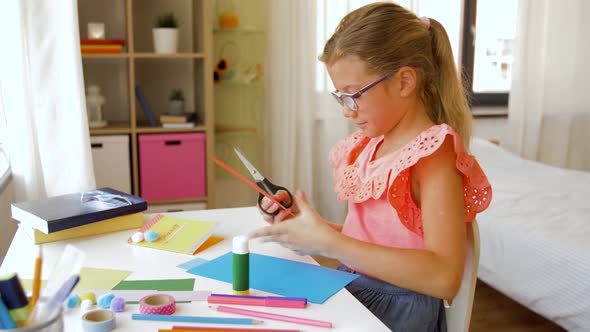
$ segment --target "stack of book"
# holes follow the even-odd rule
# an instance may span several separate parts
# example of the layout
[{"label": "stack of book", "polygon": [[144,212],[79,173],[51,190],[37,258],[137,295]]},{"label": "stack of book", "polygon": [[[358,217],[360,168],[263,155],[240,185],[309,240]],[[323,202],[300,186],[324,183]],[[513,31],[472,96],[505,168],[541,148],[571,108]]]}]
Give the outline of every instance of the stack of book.
[{"label": "stack of book", "polygon": [[123,48],[125,44],[125,39],[81,39],[81,50],[82,54],[118,54],[123,52]]},{"label": "stack of book", "polygon": [[46,199],[16,203],[11,206],[12,218],[20,223],[19,227],[24,229],[35,244],[57,241],[142,227],[144,223],[144,216],[142,212],[147,209],[147,202],[141,198],[109,188],[101,188],[99,189],[51,197]]},{"label": "stack of book", "polygon": [[191,128],[195,126],[196,114],[193,112],[189,112],[182,114],[171,114],[167,113],[160,115],[160,122],[164,128]]}]

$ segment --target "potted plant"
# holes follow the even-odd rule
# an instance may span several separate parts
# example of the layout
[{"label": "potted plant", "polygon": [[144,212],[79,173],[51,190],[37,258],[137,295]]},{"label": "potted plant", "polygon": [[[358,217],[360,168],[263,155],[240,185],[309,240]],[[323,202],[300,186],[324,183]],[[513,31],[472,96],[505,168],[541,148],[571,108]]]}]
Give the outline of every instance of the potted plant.
[{"label": "potted plant", "polygon": [[185,101],[184,94],[182,89],[175,89],[171,91],[169,98],[170,114],[180,115],[184,114],[185,110]]},{"label": "potted plant", "polygon": [[178,35],[179,19],[171,12],[160,15],[157,19],[153,31],[154,49],[156,53],[163,53],[165,54],[176,53],[178,48]]}]

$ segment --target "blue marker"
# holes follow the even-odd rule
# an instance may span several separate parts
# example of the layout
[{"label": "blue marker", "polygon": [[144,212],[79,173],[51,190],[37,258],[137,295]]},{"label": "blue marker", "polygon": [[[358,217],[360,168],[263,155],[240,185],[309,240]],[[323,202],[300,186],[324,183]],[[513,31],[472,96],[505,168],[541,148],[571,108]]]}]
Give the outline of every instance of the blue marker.
[{"label": "blue marker", "polygon": [[17,327],[14,321],[10,315],[6,306],[0,295],[0,328],[5,329],[13,329]]}]

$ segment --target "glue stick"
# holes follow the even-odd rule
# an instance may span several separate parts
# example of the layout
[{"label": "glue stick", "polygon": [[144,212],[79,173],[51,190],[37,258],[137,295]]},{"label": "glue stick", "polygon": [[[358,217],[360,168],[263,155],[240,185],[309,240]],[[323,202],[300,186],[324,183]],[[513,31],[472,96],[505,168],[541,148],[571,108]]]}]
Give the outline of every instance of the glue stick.
[{"label": "glue stick", "polygon": [[249,250],[248,237],[242,235],[233,237],[232,248],[232,288],[235,295],[249,295]]}]

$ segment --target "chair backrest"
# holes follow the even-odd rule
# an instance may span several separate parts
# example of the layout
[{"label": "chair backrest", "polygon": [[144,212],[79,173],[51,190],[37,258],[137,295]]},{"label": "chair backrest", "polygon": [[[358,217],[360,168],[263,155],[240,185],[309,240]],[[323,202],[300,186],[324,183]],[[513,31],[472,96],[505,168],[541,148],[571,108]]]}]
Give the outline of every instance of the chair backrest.
[{"label": "chair backrest", "polygon": [[460,289],[451,306],[445,309],[448,332],[467,332],[469,329],[475,291],[479,261],[480,247],[479,230],[475,219],[473,222],[467,224],[467,241],[466,260],[462,283]]}]

